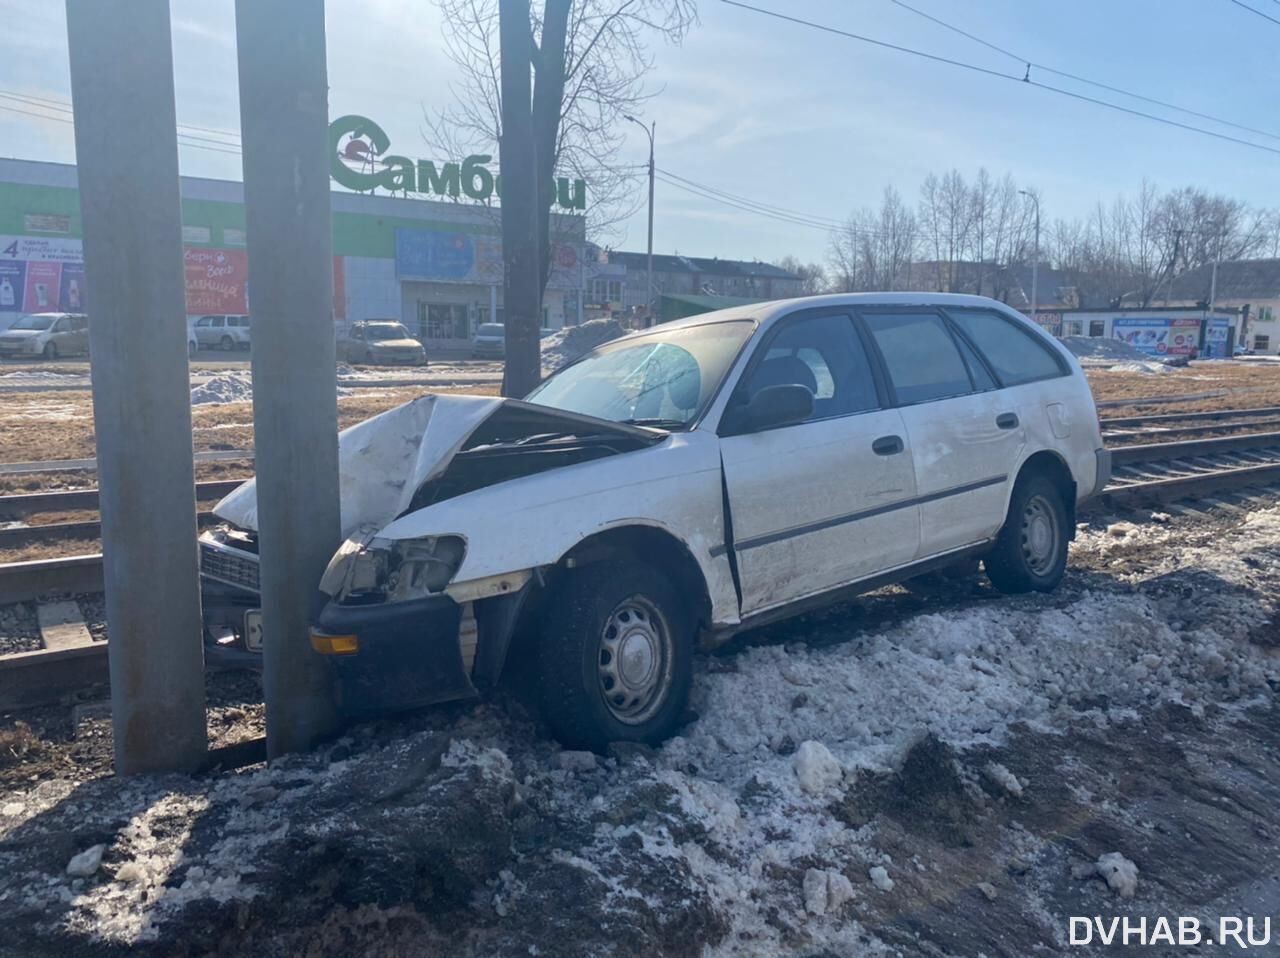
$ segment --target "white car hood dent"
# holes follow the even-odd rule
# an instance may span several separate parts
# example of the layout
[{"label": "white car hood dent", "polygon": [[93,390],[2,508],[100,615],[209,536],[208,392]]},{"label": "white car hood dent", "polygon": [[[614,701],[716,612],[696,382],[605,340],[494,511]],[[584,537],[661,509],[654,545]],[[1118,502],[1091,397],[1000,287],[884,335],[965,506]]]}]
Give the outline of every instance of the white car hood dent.
[{"label": "white car hood dent", "polygon": [[[476,427],[505,402],[497,397],[426,395],[341,431],[339,435],[340,509],[342,534],[344,538],[363,525],[385,525],[406,509],[416,489],[427,480],[441,473]],[[240,486],[217,504],[214,511],[218,517],[243,528],[258,529],[256,478]]]},{"label": "white car hood dent", "polygon": [[[553,431],[611,433],[651,443],[666,435],[662,431],[621,424],[514,400],[491,397],[455,395],[426,395],[342,431],[339,435],[340,509],[342,534],[345,539],[362,526],[383,527],[407,510],[418,488],[441,475],[473,434],[501,409],[510,415],[494,420],[496,431],[509,438]],[[248,480],[216,505],[214,515],[241,528],[258,530],[256,480]]]}]

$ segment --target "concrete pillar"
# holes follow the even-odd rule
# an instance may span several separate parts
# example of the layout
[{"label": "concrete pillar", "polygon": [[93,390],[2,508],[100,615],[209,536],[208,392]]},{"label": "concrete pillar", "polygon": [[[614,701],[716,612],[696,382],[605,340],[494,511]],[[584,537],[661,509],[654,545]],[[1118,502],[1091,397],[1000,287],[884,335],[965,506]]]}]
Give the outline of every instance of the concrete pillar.
[{"label": "concrete pillar", "polygon": [[318,610],[320,575],[340,543],[335,355],[332,314],[331,226],[324,5],[313,0],[236,0],[236,17],[247,239],[254,304],[252,362],[261,573],[268,757],[308,748],[337,729],[328,664],[309,648],[309,626]]},{"label": "concrete pillar", "polygon": [[170,23],[168,0],[67,0],[66,10],[86,282],[93,312],[89,328],[103,551],[115,762],[120,774],[195,770],[206,754],[206,728],[188,365],[186,353],[185,299]]}]

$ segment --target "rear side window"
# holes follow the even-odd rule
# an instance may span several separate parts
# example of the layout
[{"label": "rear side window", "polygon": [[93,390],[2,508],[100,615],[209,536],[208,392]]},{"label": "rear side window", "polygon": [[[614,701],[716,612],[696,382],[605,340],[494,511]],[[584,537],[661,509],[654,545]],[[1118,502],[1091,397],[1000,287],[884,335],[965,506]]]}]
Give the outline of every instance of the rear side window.
[{"label": "rear side window", "polygon": [[1033,333],[1020,327],[1016,322],[991,310],[949,310],[950,317],[984,355],[1004,387],[1065,375],[1067,370],[1048,345],[1038,340]]},{"label": "rear side window", "polygon": [[955,341],[941,317],[932,313],[894,313],[890,314],[866,314],[864,319],[882,355],[899,403],[913,404],[969,393],[973,389],[968,370]]}]

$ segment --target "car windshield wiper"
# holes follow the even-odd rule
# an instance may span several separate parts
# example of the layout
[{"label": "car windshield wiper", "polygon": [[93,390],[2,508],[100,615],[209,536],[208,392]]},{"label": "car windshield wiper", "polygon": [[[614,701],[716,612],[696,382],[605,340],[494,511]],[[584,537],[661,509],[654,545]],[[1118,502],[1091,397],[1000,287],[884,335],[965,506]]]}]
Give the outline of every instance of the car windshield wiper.
[{"label": "car windshield wiper", "polygon": [[618,421],[623,424],[641,426],[648,426],[662,428],[682,428],[687,425],[686,421],[677,419],[665,418],[629,418]]}]

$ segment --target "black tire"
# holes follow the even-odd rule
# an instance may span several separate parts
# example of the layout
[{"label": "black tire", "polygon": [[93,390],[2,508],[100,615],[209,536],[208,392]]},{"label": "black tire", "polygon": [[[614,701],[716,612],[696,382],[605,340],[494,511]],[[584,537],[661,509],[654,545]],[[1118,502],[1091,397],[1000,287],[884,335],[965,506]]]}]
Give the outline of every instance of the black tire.
[{"label": "black tire", "polygon": [[221,339],[220,343],[221,347],[224,351],[230,351],[234,350],[235,346],[233,339],[230,336],[224,335]]},{"label": "black tire", "polygon": [[47,343],[42,352],[44,359],[49,360],[56,360],[58,357],[58,350],[56,344],[52,342]]},{"label": "black tire", "polygon": [[198,352],[198,345],[193,341],[188,341],[188,351],[189,359],[195,359]]},{"label": "black tire", "polygon": [[[673,732],[685,711],[691,682],[694,632],[691,613],[667,579],[653,568],[634,561],[606,561],[567,571],[554,599],[538,648],[539,689],[546,718],[556,737],[566,746],[601,750],[612,740],[658,744]],[[617,701],[628,699],[623,663],[628,659],[640,669],[647,659],[652,682],[636,682],[636,707]],[[614,649],[632,648],[630,656],[612,655],[605,635],[611,628],[617,638],[619,622],[634,622],[635,628],[623,636]],[[613,702],[605,700],[610,687],[619,693]],[[652,684],[652,693],[643,693],[643,686]]]},{"label": "black tire", "polygon": [[984,559],[984,568],[989,579],[1000,591],[1011,594],[1035,591],[1049,592],[1056,588],[1065,574],[1069,537],[1067,513],[1060,488],[1042,473],[1022,477],[1015,485],[1005,523],[992,550]]}]

